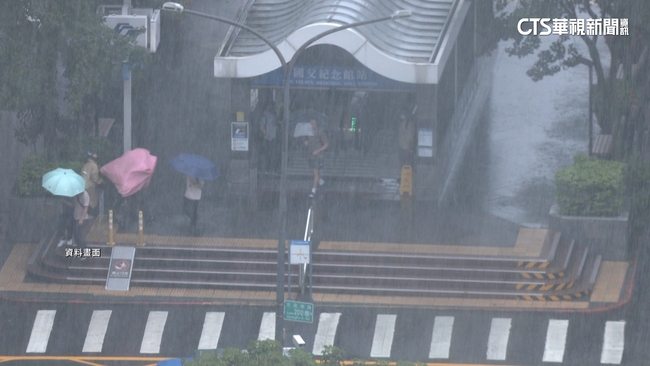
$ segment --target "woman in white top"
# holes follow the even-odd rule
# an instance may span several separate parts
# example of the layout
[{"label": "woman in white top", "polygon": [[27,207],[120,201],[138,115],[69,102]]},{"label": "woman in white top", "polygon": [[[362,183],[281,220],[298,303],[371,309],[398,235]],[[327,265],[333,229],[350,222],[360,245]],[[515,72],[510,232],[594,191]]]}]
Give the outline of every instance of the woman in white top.
[{"label": "woman in white top", "polygon": [[184,212],[190,217],[191,221],[191,227],[194,232],[196,230],[196,226],[198,219],[198,205],[201,198],[202,190],[204,184],[203,180],[186,175],[186,189],[184,197]]}]

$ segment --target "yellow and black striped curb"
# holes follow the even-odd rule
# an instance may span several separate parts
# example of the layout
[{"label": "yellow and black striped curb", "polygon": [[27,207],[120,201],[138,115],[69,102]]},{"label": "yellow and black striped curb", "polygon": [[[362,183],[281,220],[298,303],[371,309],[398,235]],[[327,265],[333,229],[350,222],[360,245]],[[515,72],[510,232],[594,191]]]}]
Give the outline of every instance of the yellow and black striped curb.
[{"label": "yellow and black striped curb", "polygon": [[557,295],[522,295],[518,297],[520,300],[533,301],[552,301],[575,300],[582,299],[588,296],[591,290],[584,290],[579,292],[569,294]]},{"label": "yellow and black striped curb", "polygon": [[546,268],[550,265],[550,261],[518,261],[517,266],[518,268],[537,269],[537,268],[542,269]]},{"label": "yellow and black striped curb", "polygon": [[528,279],[549,279],[551,280],[560,278],[565,277],[565,272],[563,271],[559,271],[557,272],[537,273],[523,272],[519,272],[522,277]]},{"label": "yellow and black striped curb", "polygon": [[571,289],[575,284],[575,280],[566,282],[547,284],[542,283],[540,284],[517,284],[516,287],[517,290],[526,290],[530,291],[534,290],[545,291],[557,291],[565,289]]}]

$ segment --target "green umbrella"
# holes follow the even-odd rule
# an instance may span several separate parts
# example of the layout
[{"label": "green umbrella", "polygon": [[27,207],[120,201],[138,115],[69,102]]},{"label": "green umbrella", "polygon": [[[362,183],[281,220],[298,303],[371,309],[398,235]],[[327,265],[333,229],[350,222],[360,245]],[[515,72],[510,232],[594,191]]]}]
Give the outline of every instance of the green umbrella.
[{"label": "green umbrella", "polygon": [[79,175],[72,170],[68,169],[58,168],[45,174],[42,180],[42,186],[54,195],[60,196],[73,197],[85,190],[85,180]]}]

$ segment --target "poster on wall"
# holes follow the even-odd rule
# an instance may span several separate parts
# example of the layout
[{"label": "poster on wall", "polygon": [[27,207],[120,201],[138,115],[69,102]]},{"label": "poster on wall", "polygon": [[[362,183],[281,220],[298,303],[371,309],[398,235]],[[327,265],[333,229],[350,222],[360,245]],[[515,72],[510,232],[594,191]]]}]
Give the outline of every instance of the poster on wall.
[{"label": "poster on wall", "polygon": [[248,151],[249,147],[249,122],[231,122],[231,151]]},{"label": "poster on wall", "polygon": [[418,157],[433,157],[433,130],[429,128],[419,128],[418,131]]}]

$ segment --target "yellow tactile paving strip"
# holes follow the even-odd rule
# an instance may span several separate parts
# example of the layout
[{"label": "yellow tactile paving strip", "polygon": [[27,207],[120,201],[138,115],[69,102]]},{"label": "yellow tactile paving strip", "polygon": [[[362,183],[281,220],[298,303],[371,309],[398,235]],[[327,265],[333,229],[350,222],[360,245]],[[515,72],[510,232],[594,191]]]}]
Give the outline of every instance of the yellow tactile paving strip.
[{"label": "yellow tactile paving strip", "polygon": [[[547,229],[541,229],[521,228],[514,247],[495,247],[440,245],[355,242],[333,242],[323,241],[318,245],[319,250],[350,252],[372,252],[416,254],[447,255],[486,256],[511,257],[523,257],[530,258],[539,257],[543,248],[548,231]],[[279,241],[264,239],[218,238],[206,237],[181,237],[148,235],[144,234],[144,244],[155,245],[228,247],[264,249],[276,249]],[[95,223],[88,234],[87,241],[91,243],[106,243],[108,239],[107,221],[106,217],[100,217]],[[137,234],[126,234],[118,233],[113,236],[117,244],[135,244],[137,240]]]},{"label": "yellow tactile paving strip", "polygon": [[[171,302],[175,298],[196,299],[206,304],[216,304],[237,301],[248,304],[267,304],[275,301],[276,292],[258,291],[242,291],[203,289],[158,288],[132,286],[129,292],[111,291],[106,291],[103,286],[93,285],[42,284],[24,283],[28,260],[35,248],[36,244],[16,244],[4,266],[0,270],[0,291],[25,292],[43,292],[87,294],[98,296],[106,296],[127,297],[144,296],[169,297]],[[403,306],[426,307],[457,307],[493,309],[506,308],[533,309],[586,309],[590,306],[588,301],[534,301],[499,299],[476,299],[431,297],[368,296],[337,294],[314,293],[312,298],[315,302],[323,304],[328,303],[340,305],[367,306],[385,306],[392,307]],[[602,275],[602,281],[606,280],[607,275]]]},{"label": "yellow tactile paving strip", "polygon": [[591,296],[591,301],[594,302],[615,303],[619,301],[623,288],[628,266],[628,262],[603,261],[601,264],[594,289]]},{"label": "yellow tactile paving strip", "polygon": [[540,257],[548,233],[548,229],[530,228],[521,228],[518,235],[514,248],[512,250],[512,256]]}]

